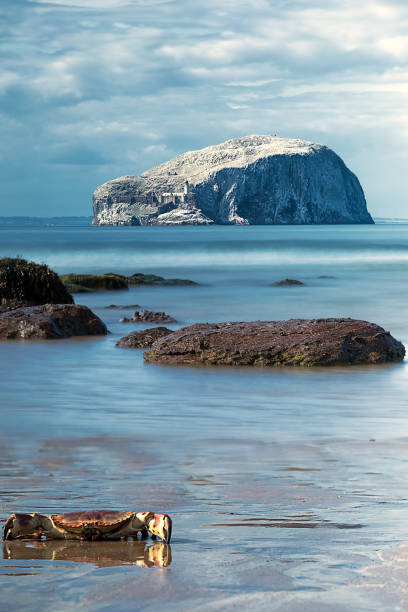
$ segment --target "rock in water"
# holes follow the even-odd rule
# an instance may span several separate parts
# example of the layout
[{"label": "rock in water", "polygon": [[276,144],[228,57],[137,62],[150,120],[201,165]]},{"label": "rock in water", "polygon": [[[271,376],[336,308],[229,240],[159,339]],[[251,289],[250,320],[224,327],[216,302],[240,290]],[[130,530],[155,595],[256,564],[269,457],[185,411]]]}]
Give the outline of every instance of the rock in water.
[{"label": "rock in water", "polygon": [[142,323],[176,323],[176,320],[174,318],[162,311],[156,312],[145,310],[141,310],[139,311],[135,311],[131,318],[125,317],[121,318],[121,322],[127,323],[131,322]]},{"label": "rock in water", "polygon": [[0,259],[0,312],[11,310],[23,305],[37,305],[46,303],[51,304],[72,304],[74,300],[56,273],[50,269],[47,265],[33,262],[29,262],[19,256],[15,258],[4,258]]},{"label": "rock in water", "polygon": [[110,181],[97,188],[93,195],[94,225],[102,225],[235,224],[331,224],[374,223],[367,209],[363,191],[357,178],[345,165],[338,155],[325,146],[296,139],[289,139],[272,136],[254,135],[227,141],[221,144],[185,153],[138,176],[124,176]]},{"label": "rock in water", "polygon": [[149,351],[144,354],[145,362],[152,363],[192,365],[199,363],[209,365],[254,366],[315,366],[372,364],[396,361],[401,361],[405,354],[404,346],[378,325],[364,321],[351,319],[330,318],[310,320],[294,319],[286,321],[265,322],[261,321],[249,322],[228,322],[212,324],[197,324],[183,328],[155,342]]},{"label": "rock in water", "polygon": [[142,330],[144,331],[134,331],[119,340],[115,345],[119,347],[134,348],[148,348],[158,339],[173,333],[172,330],[165,327],[158,327]]},{"label": "rock in water", "polygon": [[60,278],[67,288],[69,288],[72,293],[80,293],[95,290],[119,290],[128,289],[128,283],[126,277],[117,274],[109,273],[101,275],[87,274],[71,274],[62,275]]},{"label": "rock in water", "polygon": [[287,278],[280,281],[277,281],[272,284],[272,286],[277,287],[281,287],[300,286],[304,286],[304,283],[298,280],[294,279],[289,279]]},{"label": "rock in water", "polygon": [[66,338],[72,336],[97,335],[107,335],[106,325],[86,306],[70,304],[46,304],[38,306],[30,306],[18,308],[0,315],[0,340],[15,339],[51,339]]}]

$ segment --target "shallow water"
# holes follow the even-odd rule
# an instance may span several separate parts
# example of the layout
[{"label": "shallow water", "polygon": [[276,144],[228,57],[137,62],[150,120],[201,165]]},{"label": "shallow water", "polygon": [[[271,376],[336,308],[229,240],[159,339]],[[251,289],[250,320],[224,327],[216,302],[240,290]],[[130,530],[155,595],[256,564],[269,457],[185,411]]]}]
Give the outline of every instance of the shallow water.
[{"label": "shallow water", "polygon": [[[408,346],[407,300],[408,225],[333,227],[95,228],[0,229],[1,255],[19,255],[49,264],[59,272],[148,272],[196,280],[199,287],[148,287],[117,292],[81,294],[75,301],[89,305],[106,322],[111,332],[106,338],[0,343],[1,410],[0,465],[0,518],[4,521],[13,511],[52,513],[77,509],[120,508],[169,512],[175,524],[170,548],[151,542],[5,542],[0,568],[0,609],[11,610],[152,610],[163,604],[170,610],[351,610],[396,609],[407,609],[407,537],[408,388],[406,363],[382,366],[299,370],[175,368],[143,364],[142,351],[115,348],[115,341],[139,326],[118,321],[127,311],[105,309],[108,304],[137,304],[152,310],[165,310],[179,321],[173,328],[199,321],[278,319],[293,317],[351,316],[378,322]],[[288,277],[304,281],[305,287],[270,287],[272,282]]]}]

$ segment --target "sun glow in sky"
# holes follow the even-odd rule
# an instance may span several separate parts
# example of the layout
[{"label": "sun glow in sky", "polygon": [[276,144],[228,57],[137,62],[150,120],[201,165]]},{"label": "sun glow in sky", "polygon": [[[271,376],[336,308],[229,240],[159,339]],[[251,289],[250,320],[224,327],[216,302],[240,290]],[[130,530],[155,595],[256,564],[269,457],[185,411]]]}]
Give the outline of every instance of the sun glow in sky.
[{"label": "sun glow in sky", "polygon": [[408,7],[405,0],[372,1],[272,0],[211,0],[190,2],[179,0],[2,0],[0,7],[1,37],[0,90],[0,143],[2,196],[0,202],[0,215],[91,215],[91,193],[96,186],[116,176],[139,173],[180,153],[248,134],[275,134],[319,142],[333,148],[361,180],[372,215],[408,217]]}]

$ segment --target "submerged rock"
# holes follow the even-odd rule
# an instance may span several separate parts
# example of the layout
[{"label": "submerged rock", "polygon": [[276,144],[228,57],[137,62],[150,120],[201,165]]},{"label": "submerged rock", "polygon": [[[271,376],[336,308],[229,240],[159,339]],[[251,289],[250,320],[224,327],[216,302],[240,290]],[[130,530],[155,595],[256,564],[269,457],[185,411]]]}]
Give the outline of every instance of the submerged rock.
[{"label": "submerged rock", "polygon": [[183,328],[155,342],[149,351],[144,354],[145,361],[151,363],[191,365],[196,364],[250,366],[316,366],[370,364],[382,363],[402,360],[405,354],[405,347],[380,326],[369,322],[347,318],[331,318],[310,320],[294,319],[283,321],[228,322],[211,324],[197,324]]},{"label": "submerged rock", "polygon": [[98,187],[93,194],[94,225],[135,225],[236,224],[327,224],[374,223],[367,209],[363,191],[357,178],[346,166],[338,155],[325,146],[310,142],[267,135],[254,135],[234,139],[196,151],[190,151],[145,172],[140,176],[121,176]]},{"label": "submerged rock", "polygon": [[42,304],[44,305],[22,307],[0,314],[0,340],[13,339],[49,339],[66,338],[72,336],[99,335],[107,335],[107,329],[105,325],[88,307],[71,304]]},{"label": "submerged rock", "polygon": [[115,345],[119,347],[134,348],[149,348],[155,341],[172,333],[172,330],[165,327],[155,327],[157,328],[152,328],[141,331],[134,331],[119,340]]},{"label": "submerged rock", "polygon": [[19,257],[15,258],[4,258],[0,259],[0,312],[4,312],[25,305],[35,305],[47,303],[54,304],[72,304],[74,300],[56,273],[51,270],[47,265],[31,262]]},{"label": "submerged rock", "polygon": [[304,283],[298,280],[294,279],[290,279],[286,278],[286,279],[279,281],[275,282],[271,285],[277,287],[288,286],[304,286]]},{"label": "submerged rock", "polygon": [[135,312],[131,318],[123,317],[120,321],[126,323],[130,322],[143,323],[147,322],[154,323],[176,323],[176,320],[162,311],[156,312],[146,310],[135,311]]}]

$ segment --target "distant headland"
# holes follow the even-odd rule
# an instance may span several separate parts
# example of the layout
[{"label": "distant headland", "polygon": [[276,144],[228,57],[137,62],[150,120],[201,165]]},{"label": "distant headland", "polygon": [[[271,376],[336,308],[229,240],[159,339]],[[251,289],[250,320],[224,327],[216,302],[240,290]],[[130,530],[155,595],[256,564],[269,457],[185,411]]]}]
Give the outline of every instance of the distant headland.
[{"label": "distant headland", "polygon": [[92,217],[86,216],[72,216],[50,217],[13,216],[0,216],[0,228],[23,227],[31,228],[52,227],[70,227],[89,226],[92,221]]},{"label": "distant headland", "polygon": [[231,140],[196,151],[187,152],[138,176],[125,176],[111,180],[97,188],[93,195],[93,225],[205,225],[214,224],[227,225],[322,224],[370,224],[374,222],[367,209],[365,197],[358,179],[346,166],[339,156],[326,146],[301,140],[264,135],[253,135]]}]

